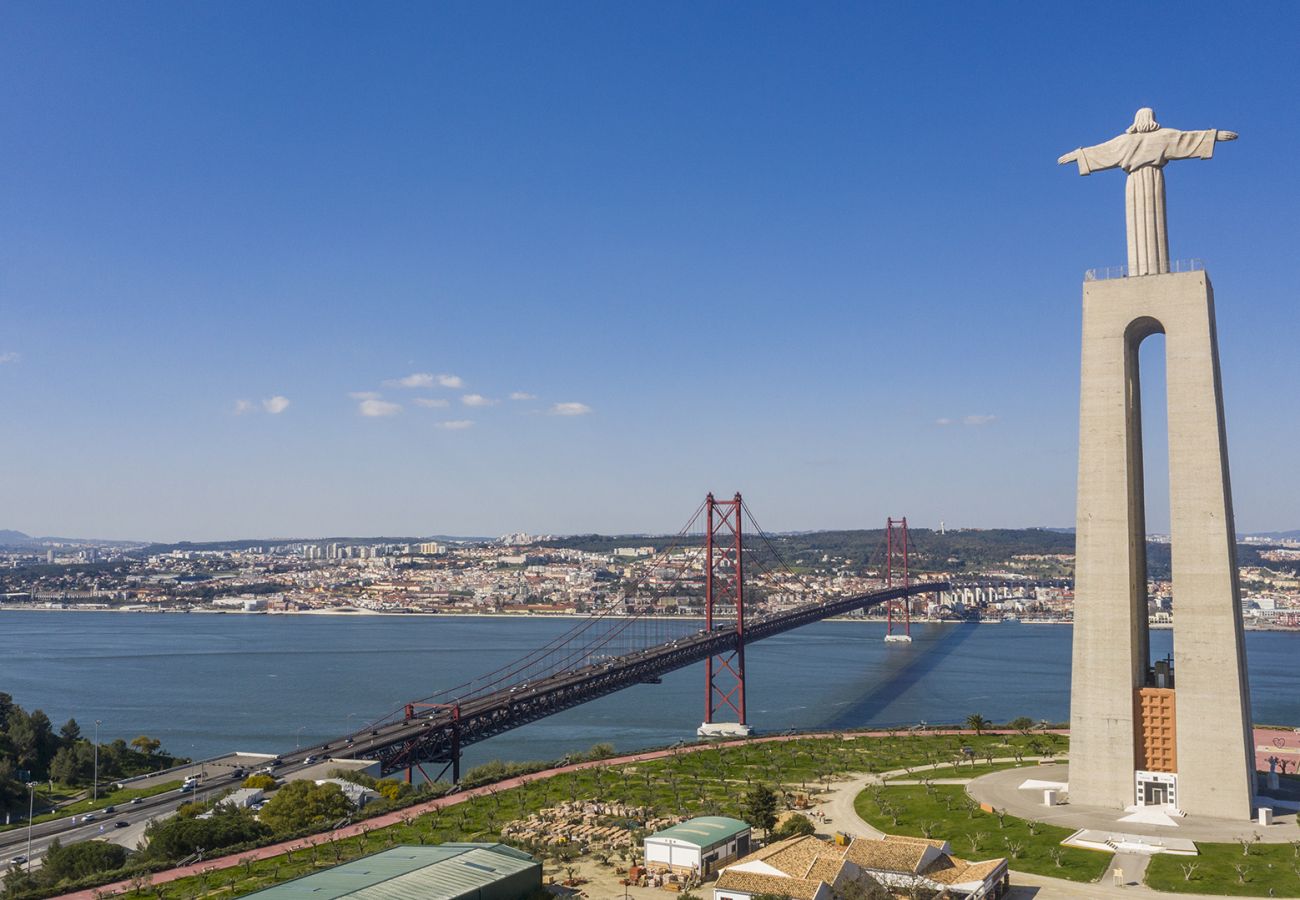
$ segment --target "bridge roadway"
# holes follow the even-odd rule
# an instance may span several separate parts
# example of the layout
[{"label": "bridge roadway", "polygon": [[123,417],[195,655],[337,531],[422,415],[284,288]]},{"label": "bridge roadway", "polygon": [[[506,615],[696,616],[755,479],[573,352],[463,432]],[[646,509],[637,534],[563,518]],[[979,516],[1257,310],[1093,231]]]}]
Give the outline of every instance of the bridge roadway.
[{"label": "bridge roadway", "polygon": [[[655,682],[664,674],[737,648],[737,633],[734,625],[704,631],[641,651],[464,699],[454,707],[378,725],[345,738],[343,742],[312,747],[311,754],[376,759],[385,775],[425,763],[457,763],[460,748],[637,684]],[[903,597],[948,590],[948,582],[932,582],[806,605],[787,611],[746,621],[743,632],[745,645],[801,626]]]},{"label": "bridge roadway", "polygon": [[[325,758],[362,758],[378,760],[385,774],[425,763],[449,763],[460,748],[631,686],[655,681],[664,674],[736,648],[735,626],[720,627],[597,664],[469,698],[460,704],[458,718],[452,710],[437,710],[421,717],[377,724],[333,741],[289,751],[274,758],[273,773],[281,779],[318,765]],[[232,771],[208,771],[194,793],[169,792],[118,807],[114,814],[101,814],[89,824],[61,817],[32,827],[31,856],[38,860],[51,842],[117,837],[116,820],[142,827],[147,820],[171,815],[182,802],[240,785],[245,774]],[[936,581],[803,606],[781,613],[745,621],[745,644],[824,619],[875,606],[900,597],[948,590],[948,583]],[[20,828],[0,833],[0,871],[15,857],[27,854],[28,829]],[[125,834],[136,840],[140,831],[134,828]]]}]

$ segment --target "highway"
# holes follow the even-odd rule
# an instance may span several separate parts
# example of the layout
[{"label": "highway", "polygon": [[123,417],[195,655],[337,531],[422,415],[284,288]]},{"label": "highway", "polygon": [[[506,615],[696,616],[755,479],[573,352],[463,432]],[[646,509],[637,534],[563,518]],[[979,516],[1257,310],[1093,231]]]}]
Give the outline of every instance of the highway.
[{"label": "highway", "polygon": [[[144,827],[150,819],[168,817],[183,803],[206,798],[219,792],[238,787],[252,769],[236,775],[240,769],[234,766],[221,766],[208,762],[181,768],[149,779],[180,780],[192,771],[200,779],[193,791],[172,790],[139,800],[116,805],[112,813],[105,811],[94,812],[90,823],[82,817],[65,817],[35,824],[31,829],[31,859],[38,861],[55,838],[64,843],[100,838],[134,849],[143,835]],[[20,827],[0,833],[0,870],[6,870],[15,858],[28,856],[28,828]],[[284,762],[274,770],[278,778],[310,767],[302,762],[313,753],[310,748],[283,754],[280,758]],[[116,827],[118,821],[128,822],[127,828]]]}]

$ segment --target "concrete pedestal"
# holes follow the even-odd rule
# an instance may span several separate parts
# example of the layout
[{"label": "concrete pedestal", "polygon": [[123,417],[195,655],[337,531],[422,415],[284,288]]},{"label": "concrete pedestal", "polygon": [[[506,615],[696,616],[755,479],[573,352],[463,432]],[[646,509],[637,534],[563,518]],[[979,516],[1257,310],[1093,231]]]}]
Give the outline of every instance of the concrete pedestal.
[{"label": "concrete pedestal", "polygon": [[746,724],[727,722],[716,722],[714,723],[703,723],[697,730],[698,736],[707,738],[716,737],[746,737],[753,733],[752,727]]},{"label": "concrete pedestal", "polygon": [[1145,520],[1138,348],[1143,339],[1158,332],[1166,335],[1176,682],[1176,765],[1179,807],[1189,814],[1251,819],[1253,795],[1253,760],[1249,731],[1251,723],[1235,552],[1235,540],[1211,285],[1204,271],[1088,282],[1084,284],[1075,606],[1071,708],[1071,802],[1121,809],[1133,803],[1140,731],[1135,692],[1145,684],[1149,655],[1146,604]]}]

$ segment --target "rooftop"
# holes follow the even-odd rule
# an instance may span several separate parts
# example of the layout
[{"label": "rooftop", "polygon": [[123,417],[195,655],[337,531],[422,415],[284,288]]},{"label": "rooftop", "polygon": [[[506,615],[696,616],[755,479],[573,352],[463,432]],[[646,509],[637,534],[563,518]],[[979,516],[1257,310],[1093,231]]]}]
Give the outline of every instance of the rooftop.
[{"label": "rooftop", "polygon": [[731,837],[750,830],[752,826],[742,821],[728,817],[714,816],[706,816],[691,819],[651,835],[650,838],[671,838],[703,848],[710,847]]},{"label": "rooftop", "polygon": [[472,843],[447,843],[433,846],[401,846],[286,882],[249,895],[264,900],[336,900],[345,896],[357,900],[408,900],[414,896],[425,900],[450,900],[473,892],[500,879],[541,865],[527,854],[502,844]]}]

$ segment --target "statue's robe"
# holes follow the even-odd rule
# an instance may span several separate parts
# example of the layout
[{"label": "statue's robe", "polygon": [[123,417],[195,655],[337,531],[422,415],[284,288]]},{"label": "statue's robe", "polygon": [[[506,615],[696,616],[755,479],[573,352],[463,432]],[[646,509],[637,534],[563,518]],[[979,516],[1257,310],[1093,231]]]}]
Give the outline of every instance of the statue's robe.
[{"label": "statue's robe", "polygon": [[1194,158],[1208,159],[1212,157],[1217,135],[1217,130],[1185,131],[1168,128],[1162,128],[1144,133],[1123,134],[1104,143],[1078,150],[1077,165],[1081,175],[1118,167],[1130,174],[1146,166],[1162,167],[1170,160]]},{"label": "statue's robe", "polygon": [[1113,168],[1121,168],[1129,175],[1126,184],[1126,215],[1128,246],[1128,275],[1166,274],[1170,269],[1167,236],[1163,172],[1162,167],[1170,160],[1194,158],[1208,159],[1212,157],[1217,135],[1217,130],[1183,131],[1167,127],[1148,132],[1123,134],[1104,143],[1077,151],[1077,164],[1081,175]]}]

